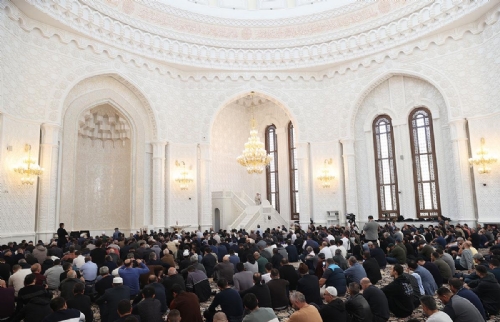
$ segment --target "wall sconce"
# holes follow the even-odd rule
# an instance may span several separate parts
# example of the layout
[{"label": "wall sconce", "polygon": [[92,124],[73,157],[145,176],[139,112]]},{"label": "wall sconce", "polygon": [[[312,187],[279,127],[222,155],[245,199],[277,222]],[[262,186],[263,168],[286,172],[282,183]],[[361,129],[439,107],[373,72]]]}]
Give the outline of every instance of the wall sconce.
[{"label": "wall sconce", "polygon": [[331,157],[330,159],[325,159],[323,169],[322,169],[318,178],[322,183],[322,187],[325,188],[330,188],[331,184],[331,182],[335,177],[331,173],[329,165],[331,165],[333,161]]},{"label": "wall sconce", "polygon": [[184,161],[178,162],[177,159],[175,163],[177,167],[181,167],[181,170],[178,176],[175,180],[175,181],[179,183],[181,190],[188,190],[188,185],[193,182],[193,180],[190,176],[189,171],[186,169]]},{"label": "wall sconce", "polygon": [[492,156],[488,156],[488,152],[484,147],[485,143],[485,139],[481,137],[481,143],[479,151],[477,153],[476,157],[471,158],[470,157],[469,162],[471,166],[478,166],[478,173],[481,174],[486,174],[491,172],[491,168],[490,166],[491,164],[496,162],[497,160],[498,159]]},{"label": "wall sconce", "polygon": [[43,174],[44,169],[39,166],[31,157],[31,145],[27,144],[25,146],[25,152],[28,152],[28,157],[22,161],[22,164],[15,168],[14,167],[14,171],[24,176],[21,179],[22,185],[26,184],[33,185],[38,176]]}]

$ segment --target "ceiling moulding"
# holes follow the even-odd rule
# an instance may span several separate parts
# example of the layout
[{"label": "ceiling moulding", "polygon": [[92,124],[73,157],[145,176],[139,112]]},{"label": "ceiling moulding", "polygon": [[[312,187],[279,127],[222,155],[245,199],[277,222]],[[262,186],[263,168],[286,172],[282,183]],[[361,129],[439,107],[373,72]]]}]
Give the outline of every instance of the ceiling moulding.
[{"label": "ceiling moulding", "polygon": [[[255,49],[272,48],[284,48],[323,43],[338,39],[347,38],[352,35],[370,31],[390,22],[399,20],[416,12],[429,4],[429,1],[416,1],[408,5],[400,5],[404,2],[394,2],[396,9],[390,12],[368,20],[368,22],[359,22],[357,21],[374,14],[374,10],[369,10],[367,2],[357,2],[353,4],[313,15],[284,19],[260,20],[226,19],[202,15],[179,9],[154,1],[150,4],[156,11],[149,14],[154,17],[160,15],[162,11],[168,16],[157,24],[153,24],[149,21],[132,17],[103,3],[99,0],[79,0],[89,6],[85,10],[95,9],[100,15],[113,19],[151,34],[170,39],[187,42],[194,44],[218,47]],[[188,31],[179,31],[181,23],[189,20]],[[288,35],[287,39],[280,39],[276,34],[286,31]],[[210,28],[197,28],[196,23],[204,24]],[[231,35],[231,39],[222,39],[225,32]],[[222,30],[220,38],[214,37],[217,30]],[[369,11],[355,12],[361,8]],[[196,29],[205,35],[196,34]],[[447,2],[439,6],[446,8]],[[168,28],[160,24],[171,24]],[[166,19],[170,15],[174,19]],[[138,1],[142,3],[150,1]],[[257,37],[259,34],[265,37]],[[254,35],[258,38],[252,39]],[[390,6],[390,2],[385,2]]]},{"label": "ceiling moulding", "polygon": [[[110,56],[125,55],[110,46],[132,54],[155,60],[178,65],[217,70],[258,71],[269,70],[273,71],[317,67],[336,64],[373,55],[424,37],[443,28],[492,3],[488,0],[466,1],[443,0],[441,4],[433,4],[396,22],[392,22],[373,30],[338,40],[316,45],[285,48],[256,50],[252,49],[231,49],[206,46],[169,39],[148,33],[107,17],[77,1],[49,0],[43,1],[25,0],[37,9],[70,28],[94,40],[89,39],[55,29],[44,24],[41,30],[36,23],[25,15],[10,1],[0,2],[0,6],[6,9],[10,18],[20,22],[22,29],[28,30],[34,28],[40,29],[45,37],[57,34],[66,42],[75,40],[80,48],[91,46],[95,52],[108,51]],[[499,6],[493,12],[497,14]],[[122,57],[126,61],[131,59]]]},{"label": "ceiling moulding", "polygon": [[[411,55],[414,50],[425,50],[432,44],[440,46],[446,43],[449,39],[459,40],[468,32],[475,35],[482,33],[489,26],[494,26],[500,17],[500,4],[473,22],[421,39],[403,44],[393,48],[388,48],[384,51],[360,58],[347,63],[340,61],[332,67],[333,63],[324,62],[324,70],[307,72],[293,70],[292,65],[288,69],[278,70],[270,66],[253,70],[242,69],[233,71],[221,70],[225,66],[204,65],[202,70],[189,71],[178,69],[166,63],[161,63],[156,59],[152,60],[135,53],[115,48],[110,44],[95,41],[68,31],[57,28],[29,18],[10,2],[0,2],[0,7],[12,21],[16,22],[19,27],[28,32],[38,30],[44,38],[54,37],[62,43],[67,44],[73,42],[81,49],[90,49],[97,54],[104,54],[113,59],[117,58],[124,63],[129,63],[139,68],[144,68],[150,71],[157,72],[161,75],[166,75],[186,81],[190,79],[198,81],[203,80],[216,80],[223,81],[227,79],[235,81],[242,79],[247,80],[254,79],[259,81],[264,79],[271,80],[277,79],[282,80],[290,79],[295,80],[313,80],[320,81],[325,78],[332,78],[337,74],[344,74],[349,70],[354,71],[361,67],[368,67],[374,63],[381,63],[387,59],[395,59],[400,55]],[[213,71],[205,69],[210,66],[214,69],[220,69]],[[294,68],[303,68],[308,66],[298,65]],[[35,38],[39,35],[33,34]],[[494,32],[498,32],[497,27]]]}]

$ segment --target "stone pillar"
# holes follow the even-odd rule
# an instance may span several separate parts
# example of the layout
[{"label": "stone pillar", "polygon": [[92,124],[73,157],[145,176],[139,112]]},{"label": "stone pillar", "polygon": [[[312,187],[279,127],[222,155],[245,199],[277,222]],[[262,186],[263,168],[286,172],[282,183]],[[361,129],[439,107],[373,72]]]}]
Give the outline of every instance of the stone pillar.
[{"label": "stone pillar", "polygon": [[157,141],[152,143],[153,152],[152,191],[152,202],[153,224],[155,230],[161,229],[165,232],[165,154],[166,142]]},{"label": "stone pillar", "polygon": [[203,231],[207,230],[211,228],[213,224],[212,213],[212,198],[210,186],[211,182],[210,169],[211,171],[211,161],[210,144],[204,143],[199,145],[199,181],[197,186],[199,190],[199,217],[198,222],[201,230]]},{"label": "stone pillar", "polygon": [[309,143],[305,142],[301,142],[296,145],[297,151],[298,172],[299,180],[299,185],[298,189],[299,193],[299,210],[300,218],[299,222],[302,228],[306,230],[309,223],[310,223],[311,213],[310,197],[311,195],[311,186],[310,163],[309,165],[310,159],[309,157],[310,153],[310,148]]},{"label": "stone pillar", "polygon": [[[355,141],[354,139],[343,139],[341,141],[343,149],[344,173],[345,187],[346,209],[346,213],[353,213],[359,218],[358,210],[357,189],[356,177],[355,158],[355,151],[354,147]],[[345,218],[344,214],[340,214],[340,224],[345,224]]]},{"label": "stone pillar", "polygon": [[[457,219],[461,222],[467,221],[468,224],[477,223],[477,214],[474,208],[473,195],[470,167],[468,162],[469,156],[467,129],[467,121],[464,119],[449,121],[453,152],[454,172],[456,175],[454,184],[456,192],[456,198],[454,202],[457,204],[457,211],[458,209]],[[441,192],[446,187],[441,187]]]},{"label": "stone pillar", "polygon": [[58,197],[57,198],[58,188],[58,169],[59,147],[59,126],[51,124],[41,124],[42,139],[40,146],[40,165],[44,170],[43,174],[40,178],[39,187],[39,195],[36,228],[37,239],[46,240],[50,240],[59,227],[56,214]]}]

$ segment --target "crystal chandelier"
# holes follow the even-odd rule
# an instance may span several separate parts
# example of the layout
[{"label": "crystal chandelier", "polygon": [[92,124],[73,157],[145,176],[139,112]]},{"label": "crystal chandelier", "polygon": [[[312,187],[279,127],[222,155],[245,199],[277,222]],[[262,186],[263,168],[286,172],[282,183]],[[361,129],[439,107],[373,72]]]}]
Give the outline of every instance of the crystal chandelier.
[{"label": "crystal chandelier", "polygon": [[330,188],[331,184],[331,181],[335,178],[330,172],[328,165],[332,164],[332,160],[333,161],[330,157],[330,159],[325,159],[324,164],[324,166],[319,175],[318,178],[322,183],[322,187],[325,188]]},{"label": "crystal chandelier", "polygon": [[471,158],[470,157],[469,162],[471,165],[478,166],[478,173],[481,174],[486,174],[491,172],[491,167],[489,166],[493,163],[497,162],[497,158],[488,155],[488,151],[484,148],[485,143],[485,139],[481,137],[481,143],[479,151],[477,153],[476,157]]},{"label": "crystal chandelier", "polygon": [[189,172],[185,167],[185,162],[183,161],[180,162],[176,161],[176,166],[178,167],[182,167],[178,177],[174,180],[179,183],[181,190],[188,190],[188,185],[193,182],[193,180],[190,176]]},{"label": "crystal chandelier", "polygon": [[[262,173],[265,167],[271,162],[272,158],[267,152],[264,148],[264,144],[260,140],[258,136],[258,132],[256,128],[256,122],[253,116],[253,111],[252,113],[251,128],[250,132],[250,136],[248,140],[244,145],[244,149],[241,155],[236,158],[237,162],[246,168],[249,174],[258,173],[258,174]],[[254,92],[251,92],[252,104],[251,102],[252,107],[254,106],[253,101],[253,96]]]},{"label": "crystal chandelier", "polygon": [[31,157],[31,145],[27,144],[25,146],[25,151],[28,152],[28,157],[22,161],[22,164],[15,168],[14,167],[14,171],[23,175],[21,179],[22,185],[26,184],[33,185],[38,176],[42,175],[44,169],[39,166]]}]

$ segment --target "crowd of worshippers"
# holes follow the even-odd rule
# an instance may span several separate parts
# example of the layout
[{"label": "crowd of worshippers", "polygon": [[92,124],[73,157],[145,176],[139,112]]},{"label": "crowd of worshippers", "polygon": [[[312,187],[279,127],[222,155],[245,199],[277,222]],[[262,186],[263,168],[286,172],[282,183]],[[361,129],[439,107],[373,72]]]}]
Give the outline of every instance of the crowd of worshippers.
[{"label": "crowd of worshippers", "polygon": [[[436,221],[426,227],[407,224],[399,228],[393,223],[378,224],[371,216],[360,232],[354,227],[317,227],[312,223],[305,232],[298,225],[262,230],[259,226],[252,231],[138,232],[126,237],[116,228],[112,235],[69,237],[62,224],[55,239],[46,244],[42,241],[14,243],[1,246],[0,259],[0,321],[50,322],[57,321],[93,321],[98,308],[100,320],[104,322],[126,321],[131,322],[187,321],[276,322],[279,311],[288,310],[290,322],[349,321],[353,322],[386,321],[392,316],[421,322],[413,314],[419,306],[430,322],[459,322],[484,321],[500,312],[500,234],[495,226],[470,228],[466,225],[452,225],[447,221]],[[393,281],[383,287],[381,283],[383,269],[389,270]],[[217,284],[217,289],[211,289],[210,278]],[[438,311],[437,298],[445,308]],[[209,308],[202,310],[200,304],[205,302]]]}]

